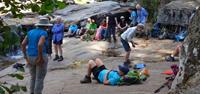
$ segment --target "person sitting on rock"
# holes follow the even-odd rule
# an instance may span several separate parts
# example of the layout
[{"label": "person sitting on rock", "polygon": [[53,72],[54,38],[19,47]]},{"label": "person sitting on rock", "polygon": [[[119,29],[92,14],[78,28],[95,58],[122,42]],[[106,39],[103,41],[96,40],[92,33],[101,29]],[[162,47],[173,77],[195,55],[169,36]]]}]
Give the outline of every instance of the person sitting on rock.
[{"label": "person sitting on rock", "polygon": [[120,21],[117,26],[117,30],[119,33],[120,36],[123,32],[124,31],[128,28],[128,24],[125,20],[125,18],[126,17],[122,16],[120,17]]},{"label": "person sitting on rock", "polygon": [[181,49],[182,43],[178,44],[172,54],[166,57],[165,60],[168,61],[172,61],[170,62],[176,61],[175,58],[175,57],[179,55]]},{"label": "person sitting on rock", "polygon": [[136,26],[137,24],[137,16],[136,9],[129,8],[128,11],[130,13],[130,17],[129,18],[131,21],[130,26]]},{"label": "person sitting on rock", "polygon": [[95,40],[100,40],[104,39],[105,35],[105,33],[107,26],[105,18],[101,23],[99,27],[96,32]]},{"label": "person sitting on rock", "polygon": [[68,31],[69,35],[68,33],[67,37],[75,37],[78,31],[78,26],[74,23],[76,22],[72,23],[69,27]]},{"label": "person sitting on rock", "polygon": [[96,80],[100,83],[104,84],[105,85],[117,85],[120,80],[121,77],[125,77],[123,76],[126,75],[129,71],[128,67],[127,67],[120,65],[118,66],[119,70],[118,71],[112,70],[107,69],[104,64],[102,60],[98,58],[97,59],[96,58],[94,62],[94,60],[90,60],[88,63],[88,68],[87,75],[85,75],[84,79],[79,82],[82,83],[90,83],[92,82],[91,77],[91,75],[92,73],[95,79]]},{"label": "person sitting on rock", "polygon": [[86,30],[86,28],[87,20],[82,20],[84,21],[80,21],[80,28],[78,32],[78,35],[81,36],[85,34]]},{"label": "person sitting on rock", "polygon": [[95,33],[95,32],[97,28],[97,24],[96,24],[94,19],[89,18],[88,21],[89,23],[86,24],[86,30],[87,28],[86,33],[92,35]]},{"label": "person sitting on rock", "polygon": [[124,49],[126,52],[124,65],[127,66],[129,66],[131,62],[130,62],[129,58],[131,50],[130,46],[129,45],[129,41],[132,45],[132,47],[136,47],[134,46],[138,44],[134,42],[133,43],[132,39],[135,35],[136,32],[140,32],[143,31],[144,27],[144,25],[142,24],[138,24],[137,26],[128,28],[125,32],[121,34],[121,42],[124,48]]},{"label": "person sitting on rock", "polygon": [[86,29],[85,34],[81,36],[81,39],[84,40],[91,40],[95,37],[92,35],[94,35],[97,28],[97,24],[96,24],[94,19],[88,18],[88,23],[86,25]]}]

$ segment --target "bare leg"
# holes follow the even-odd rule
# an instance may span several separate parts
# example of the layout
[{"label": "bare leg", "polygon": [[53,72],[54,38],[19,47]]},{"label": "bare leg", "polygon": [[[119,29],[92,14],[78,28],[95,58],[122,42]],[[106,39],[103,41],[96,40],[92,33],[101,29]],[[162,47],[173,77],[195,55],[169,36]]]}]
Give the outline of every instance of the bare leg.
[{"label": "bare leg", "polygon": [[96,66],[98,65],[93,61],[95,60],[90,60],[88,63],[88,65],[87,76],[90,77],[92,72],[92,69]]},{"label": "bare leg", "polygon": [[92,82],[91,79],[92,69],[96,67],[97,66],[102,66],[103,64],[103,62],[98,58],[94,61],[95,60],[90,60],[88,63],[88,67],[87,74],[84,78],[84,79],[79,82],[81,83],[91,83]]},{"label": "bare leg", "polygon": [[101,59],[97,58],[96,58],[94,62],[94,60],[90,60],[88,63],[88,71],[87,76],[90,76],[92,72],[92,70],[95,66],[99,67],[105,64],[103,62]]},{"label": "bare leg", "polygon": [[171,56],[174,57],[174,56],[178,56],[181,48],[181,45],[178,45],[175,50],[172,54]]},{"label": "bare leg", "polygon": [[100,66],[104,65],[104,64],[102,60],[98,58],[95,59],[96,66],[100,67]]},{"label": "bare leg", "polygon": [[62,56],[62,52],[63,53],[61,45],[57,45],[60,56]]},{"label": "bare leg", "polygon": [[127,51],[125,57],[125,61],[128,61],[129,60],[130,52],[132,51]]},{"label": "bare leg", "polygon": [[54,44],[55,55],[58,55],[58,48],[56,44]]}]

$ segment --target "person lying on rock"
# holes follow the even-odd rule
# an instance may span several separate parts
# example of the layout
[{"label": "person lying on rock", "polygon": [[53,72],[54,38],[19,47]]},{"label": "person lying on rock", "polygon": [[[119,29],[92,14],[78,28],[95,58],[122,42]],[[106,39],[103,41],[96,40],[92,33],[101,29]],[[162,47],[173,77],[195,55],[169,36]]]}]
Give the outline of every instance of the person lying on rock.
[{"label": "person lying on rock", "polygon": [[144,25],[142,24],[138,24],[137,26],[128,28],[126,31],[121,34],[121,42],[123,46],[125,51],[126,51],[125,60],[124,64],[125,66],[129,66],[131,62],[130,62],[129,58],[131,50],[130,46],[129,45],[129,41],[132,45],[132,47],[136,47],[134,46],[138,44],[132,41],[132,40],[135,35],[136,32],[140,32],[143,31],[144,27]]},{"label": "person lying on rock", "polygon": [[117,85],[117,84],[120,80],[121,77],[125,77],[123,76],[126,75],[129,71],[128,67],[120,65],[118,66],[119,70],[118,71],[114,70],[111,70],[107,69],[101,59],[98,58],[94,60],[90,60],[88,63],[88,68],[87,75],[85,75],[85,77],[79,82],[83,84],[86,83],[90,83],[92,82],[91,78],[91,74],[93,74],[95,80],[98,80],[96,81],[105,85]]}]

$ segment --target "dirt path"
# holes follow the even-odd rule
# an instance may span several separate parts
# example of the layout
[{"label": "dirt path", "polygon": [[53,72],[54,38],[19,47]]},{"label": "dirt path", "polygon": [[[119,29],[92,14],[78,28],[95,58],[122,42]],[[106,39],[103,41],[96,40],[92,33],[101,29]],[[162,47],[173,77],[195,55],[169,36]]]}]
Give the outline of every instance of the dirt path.
[{"label": "dirt path", "polygon": [[[84,61],[89,59],[98,57],[102,59],[105,63],[105,64],[108,68],[117,69],[117,66],[123,62],[123,56],[122,58],[124,52],[122,46],[115,50],[121,53],[119,57],[111,57],[103,56],[102,54],[102,50],[106,50],[104,49],[109,45],[105,42],[80,42],[80,40],[76,39],[65,39],[63,47],[64,49],[64,56],[65,60],[62,62],[54,62],[50,59],[49,66],[49,71],[46,77],[45,82],[44,94],[113,94],[111,93],[118,94],[153,94],[153,91],[158,88],[161,84],[165,82],[165,75],[161,75],[160,73],[165,70],[169,69],[170,65],[175,63],[170,62],[166,62],[163,60],[163,56],[170,53],[174,48],[176,44],[169,40],[159,40],[153,39],[147,40],[139,39],[135,39],[138,43],[139,45],[132,51],[131,55],[131,59],[133,63],[145,63],[150,71],[150,77],[147,81],[142,84],[138,85],[124,86],[106,86],[97,84],[95,81],[91,84],[84,84],[84,85],[79,83],[80,79],[85,75],[86,71],[86,64],[81,64],[79,63],[73,64],[73,61]],[[28,78],[29,80],[29,74],[25,74],[26,78],[25,80],[20,82],[24,84],[29,85]],[[5,77],[0,80],[5,80],[7,81],[14,82],[14,80],[7,77]],[[159,94],[166,94],[167,90],[165,87]],[[9,71],[8,68],[7,71]],[[1,71],[0,74],[2,73]]]}]

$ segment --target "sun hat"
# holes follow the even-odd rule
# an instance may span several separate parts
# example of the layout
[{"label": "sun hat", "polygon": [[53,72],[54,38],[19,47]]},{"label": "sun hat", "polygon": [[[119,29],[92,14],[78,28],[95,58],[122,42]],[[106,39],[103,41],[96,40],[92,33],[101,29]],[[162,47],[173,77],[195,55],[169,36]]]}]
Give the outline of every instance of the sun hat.
[{"label": "sun hat", "polygon": [[118,67],[120,71],[122,71],[125,75],[129,72],[129,68],[125,66],[121,65],[118,66]]},{"label": "sun hat", "polygon": [[40,18],[38,23],[35,24],[35,26],[52,26],[54,25],[50,23],[48,18],[43,18],[45,17],[41,18]]},{"label": "sun hat", "polygon": [[144,28],[144,24],[140,23],[136,26],[138,26],[142,28]]},{"label": "sun hat", "polygon": [[122,16],[121,15],[120,19],[124,19],[126,17]]},{"label": "sun hat", "polygon": [[144,28],[144,24],[140,23],[139,22],[138,26],[143,26]]}]

